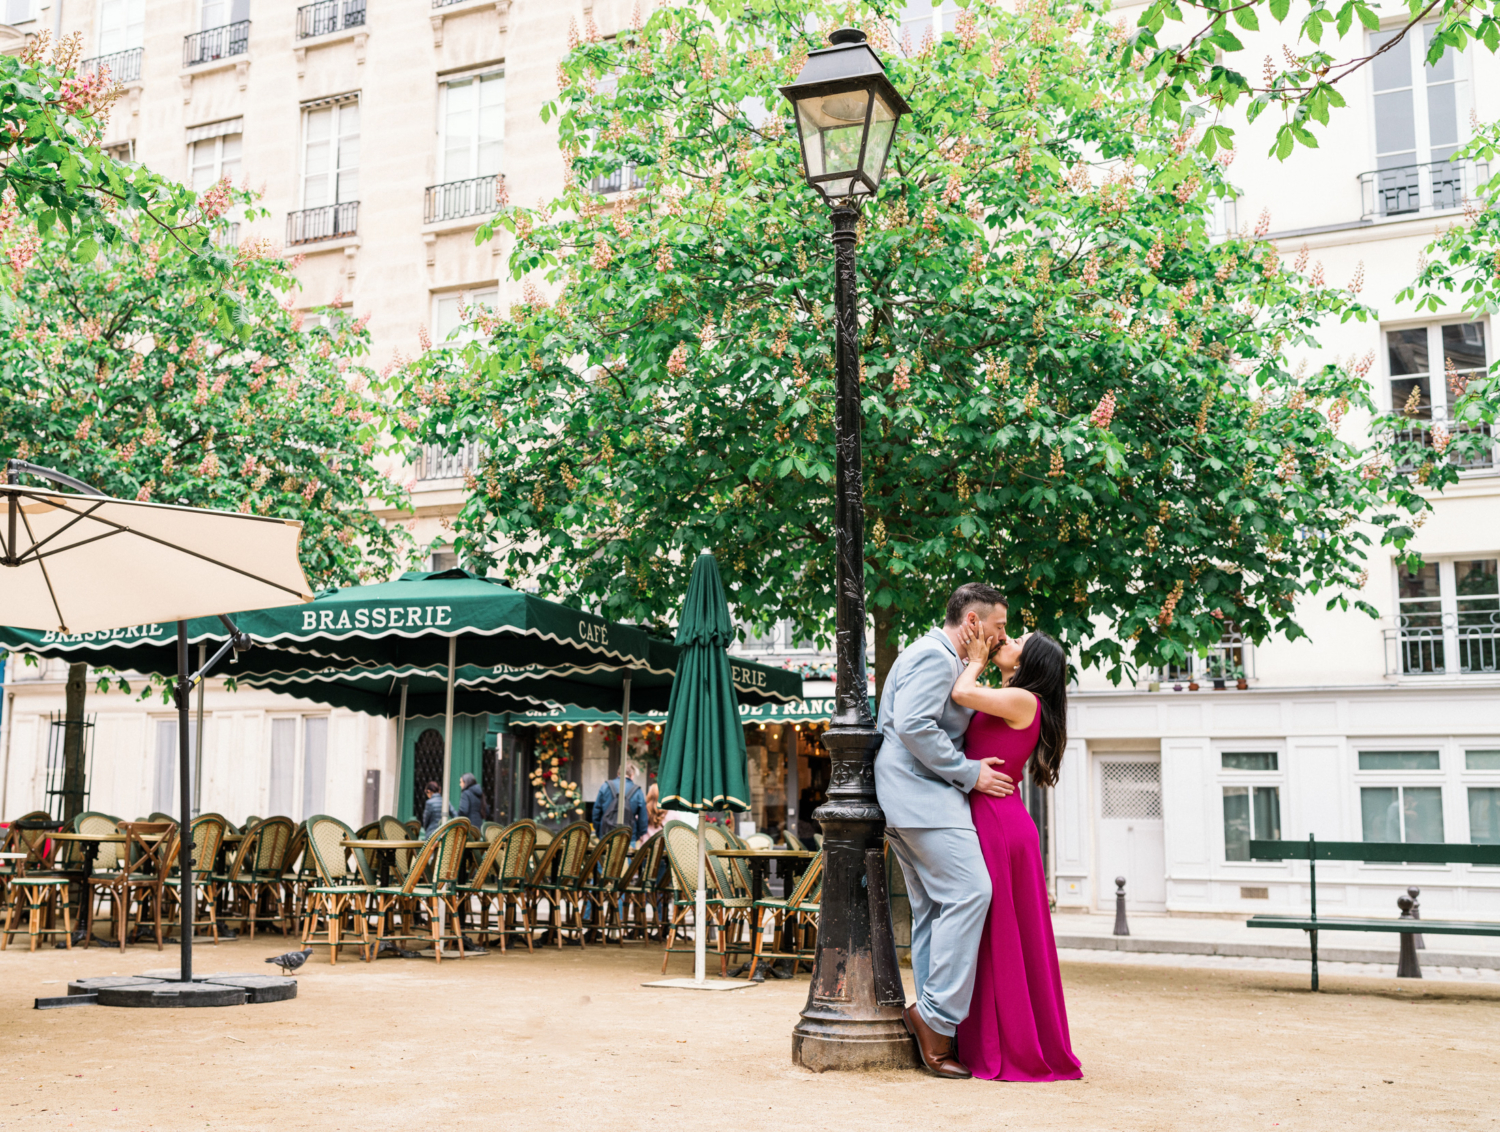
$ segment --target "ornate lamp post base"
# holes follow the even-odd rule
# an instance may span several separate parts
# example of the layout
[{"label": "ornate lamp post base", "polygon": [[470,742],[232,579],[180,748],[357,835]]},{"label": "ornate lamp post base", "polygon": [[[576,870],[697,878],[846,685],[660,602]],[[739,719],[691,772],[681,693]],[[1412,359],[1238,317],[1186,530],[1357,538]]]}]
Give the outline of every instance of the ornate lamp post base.
[{"label": "ornate lamp post base", "polygon": [[817,959],[807,1002],[793,1031],[792,1061],[814,1071],[906,1069],[919,1065],[918,1052],[901,1019],[905,996],[890,922],[883,842],[884,818],[874,796],[873,760],[880,743],[879,733],[868,725],[831,727],[823,740],[833,759],[829,798],[813,815],[823,828],[825,864]]}]

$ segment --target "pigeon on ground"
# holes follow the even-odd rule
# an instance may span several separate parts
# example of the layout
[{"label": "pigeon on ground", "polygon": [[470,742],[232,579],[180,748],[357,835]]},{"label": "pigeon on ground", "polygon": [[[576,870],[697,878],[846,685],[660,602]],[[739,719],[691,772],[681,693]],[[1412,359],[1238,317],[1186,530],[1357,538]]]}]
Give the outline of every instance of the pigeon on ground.
[{"label": "pigeon on ground", "polygon": [[301,951],[294,951],[268,958],[264,961],[269,964],[274,964],[282,968],[284,973],[288,975],[302,966],[313,951],[310,946]]}]

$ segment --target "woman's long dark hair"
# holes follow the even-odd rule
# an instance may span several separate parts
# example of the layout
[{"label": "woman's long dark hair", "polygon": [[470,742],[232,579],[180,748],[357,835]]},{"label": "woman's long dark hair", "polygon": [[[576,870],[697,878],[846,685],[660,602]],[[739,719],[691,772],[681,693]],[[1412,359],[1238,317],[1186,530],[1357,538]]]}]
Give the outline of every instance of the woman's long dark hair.
[{"label": "woman's long dark hair", "polygon": [[1068,668],[1066,652],[1057,640],[1044,632],[1033,630],[1024,643],[1016,671],[1005,686],[1031,691],[1037,698],[1040,723],[1037,745],[1031,760],[1031,777],[1038,786],[1056,785],[1062,754],[1067,742],[1067,699],[1066,692]]}]

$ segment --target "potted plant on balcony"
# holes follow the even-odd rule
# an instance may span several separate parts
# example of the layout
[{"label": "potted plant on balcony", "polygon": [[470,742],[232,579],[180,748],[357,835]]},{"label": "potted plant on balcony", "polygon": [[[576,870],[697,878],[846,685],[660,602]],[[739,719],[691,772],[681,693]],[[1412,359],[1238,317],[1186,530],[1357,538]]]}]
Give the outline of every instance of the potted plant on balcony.
[{"label": "potted plant on balcony", "polygon": [[1244,668],[1240,666],[1234,666],[1231,675],[1236,679],[1236,688],[1239,690],[1248,690],[1248,684]]},{"label": "potted plant on balcony", "polygon": [[1207,664],[1207,672],[1212,681],[1213,690],[1226,690],[1227,671],[1228,667],[1223,656],[1215,656],[1208,659]]}]

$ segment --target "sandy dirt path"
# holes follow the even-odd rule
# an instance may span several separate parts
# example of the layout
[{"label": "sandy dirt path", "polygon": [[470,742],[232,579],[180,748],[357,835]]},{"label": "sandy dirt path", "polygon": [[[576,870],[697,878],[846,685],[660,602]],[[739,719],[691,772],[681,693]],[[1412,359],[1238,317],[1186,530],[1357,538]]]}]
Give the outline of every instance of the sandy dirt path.
[{"label": "sandy dirt path", "polygon": [[[1083,1081],[1042,1085],[939,1081],[918,1073],[816,1076],[789,1063],[790,1031],[806,995],[807,977],[721,994],[642,988],[659,971],[659,951],[638,946],[491,955],[437,966],[431,960],[327,961],[325,949],[300,971],[300,997],[288,1003],[201,1010],[30,1009],[33,997],[65,993],[67,979],[173,966],[174,950],[6,951],[0,958],[0,1128],[139,1132],[146,1129],[317,1130],[321,1132],[448,1129],[706,1128],[767,1130],[996,1129],[1370,1130],[1383,1127],[1500,1130],[1500,986],[1334,977],[1316,997],[1296,974],[1063,964],[1074,1043],[1086,1071]],[[286,946],[265,937],[198,948],[196,966],[204,972],[271,972],[261,961]]]}]

